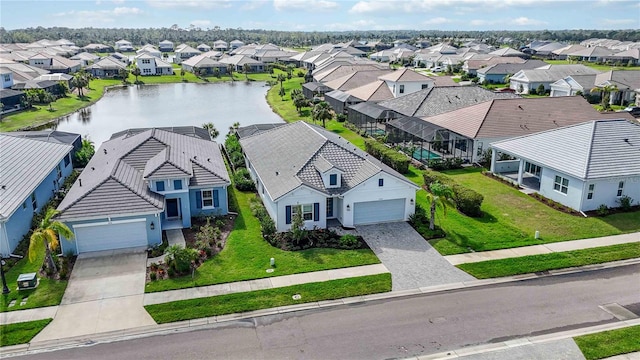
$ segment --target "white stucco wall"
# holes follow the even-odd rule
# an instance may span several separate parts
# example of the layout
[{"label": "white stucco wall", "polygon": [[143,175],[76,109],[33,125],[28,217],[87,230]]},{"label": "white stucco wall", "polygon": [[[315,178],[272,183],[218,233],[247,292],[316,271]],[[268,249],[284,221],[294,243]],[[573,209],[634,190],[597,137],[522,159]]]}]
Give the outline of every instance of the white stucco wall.
[{"label": "white stucco wall", "polygon": [[[634,200],[633,202],[634,206],[640,202],[640,176],[633,177],[619,177],[609,178],[585,182],[583,195],[582,198],[582,210],[585,211],[596,210],[602,203],[610,207],[619,207],[617,192],[620,180],[624,182],[624,185],[622,194],[629,196]],[[592,199],[588,199],[588,190],[590,183],[595,185]]]},{"label": "white stucco wall", "polygon": [[[434,81],[414,82],[399,82],[385,81],[385,83],[388,87],[391,92],[393,93],[394,97],[398,97],[419,91],[423,89],[422,85],[426,85],[428,89],[434,87]],[[400,87],[402,84],[404,87],[404,92],[400,94]]]},{"label": "white stucco wall", "polygon": [[[558,172],[552,169],[546,168],[542,168],[540,180],[540,194],[550,199],[576,210],[580,210],[580,205],[582,197],[582,193],[584,186],[583,181],[581,180],[563,173]],[[567,193],[565,194],[559,191],[554,190],[554,183],[556,174],[569,180],[568,189]]]},{"label": "white stucco wall", "polygon": [[305,221],[305,228],[310,230],[315,227],[320,228],[326,228],[326,195],[320,193],[305,186],[302,186],[280,198],[277,203],[277,221],[276,226],[278,231],[286,231],[290,229],[291,224],[286,224],[286,206],[293,206],[309,204],[319,203],[319,217],[318,221],[309,220]]}]

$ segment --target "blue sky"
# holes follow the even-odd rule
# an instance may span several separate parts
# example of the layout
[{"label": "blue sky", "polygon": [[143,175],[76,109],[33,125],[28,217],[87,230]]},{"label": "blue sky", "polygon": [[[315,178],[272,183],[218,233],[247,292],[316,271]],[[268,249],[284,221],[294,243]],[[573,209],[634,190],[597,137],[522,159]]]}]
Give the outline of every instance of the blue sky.
[{"label": "blue sky", "polygon": [[614,0],[559,1],[555,0],[364,0],[357,1],[335,0],[94,0],[57,1],[50,0],[0,0],[0,25],[8,30],[17,28],[62,26],[75,28],[80,27],[170,27],[174,24],[186,29],[191,25],[205,29],[214,27],[229,28],[308,31],[377,30],[411,29],[418,30],[511,30],[574,29],[640,29],[640,1]]}]

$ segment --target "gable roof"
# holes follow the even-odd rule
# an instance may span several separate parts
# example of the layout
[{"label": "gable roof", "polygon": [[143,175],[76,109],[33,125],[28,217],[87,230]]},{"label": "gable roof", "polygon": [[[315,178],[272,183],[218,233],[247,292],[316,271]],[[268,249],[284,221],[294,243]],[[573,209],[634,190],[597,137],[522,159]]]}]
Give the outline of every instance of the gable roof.
[{"label": "gable roof", "polygon": [[378,79],[379,76],[391,73],[391,70],[366,70],[364,71],[358,71],[351,73],[339,78],[323,83],[328,87],[334,90],[340,90],[345,91],[353,89],[370,83]]},{"label": "gable roof", "polygon": [[[271,198],[275,201],[297,188],[304,185],[326,194],[341,194],[352,189],[368,179],[382,172],[386,173],[397,178],[413,188],[418,188],[401,175],[338,135],[321,128],[302,121],[298,121],[280,126],[273,129],[240,139],[242,147],[251,164],[262,181],[265,188]],[[338,188],[325,188],[318,170],[326,168],[326,162],[342,171],[342,186]]]},{"label": "gable roof", "polygon": [[525,158],[531,161],[581,179],[593,179],[610,177],[633,176],[640,176],[640,162],[637,157],[640,152],[640,125],[621,119],[613,120],[597,120],[560,128],[507,140],[497,142],[490,144],[493,148]]},{"label": "gable roof", "polygon": [[528,98],[506,99],[495,99],[454,111],[430,117],[423,117],[424,120],[469,138],[474,139],[487,139],[519,136],[596,119],[602,117],[582,96],[566,96],[564,97]]},{"label": "gable roof", "polygon": [[368,101],[377,102],[386,100],[394,98],[394,96],[387,85],[384,80],[378,80],[368,84],[355,88],[346,91],[347,93],[360,99],[364,101]]},{"label": "gable roof", "polygon": [[496,50],[489,53],[490,55],[503,56],[521,56],[525,55],[525,54],[517,50],[507,47],[503,48],[501,48]]},{"label": "gable roof", "polygon": [[623,90],[634,90],[640,88],[640,72],[634,71],[611,70],[606,72],[596,75],[595,80],[595,85],[598,86],[611,85],[615,85],[618,89]]},{"label": "gable roof", "polygon": [[533,59],[535,60],[528,60],[522,63],[500,63],[481,68],[477,70],[477,74],[514,74],[521,70],[526,69],[535,69],[548,64],[543,61]]},{"label": "gable roof", "polygon": [[575,75],[599,74],[599,71],[589,67],[579,64],[573,65],[549,65],[534,69],[528,69],[522,70],[515,74],[511,79],[523,80],[527,80],[530,82],[552,82],[565,77]]},{"label": "gable roof", "polygon": [[430,77],[407,68],[402,68],[385,75],[379,77],[380,80],[395,82],[420,82],[429,81],[429,80],[433,81],[434,80]]},{"label": "gable roof", "polygon": [[326,70],[321,72],[314,73],[313,77],[315,81],[323,82],[327,82],[341,77],[357,71],[376,70],[381,70],[380,66],[372,64],[347,64],[345,65],[340,65]]},{"label": "gable roof", "polygon": [[54,142],[33,139],[0,133],[0,182],[0,221],[9,218],[13,213],[53,170],[73,148],[73,146]]},{"label": "gable roof", "polygon": [[124,215],[145,212],[160,212],[164,207],[163,196],[150,190],[145,180],[156,178],[169,178],[188,177],[190,186],[217,186],[229,184],[229,178],[219,148],[215,142],[156,128],[152,128],[140,131],[122,132],[120,136],[114,137],[102,144],[59,206],[60,218],[67,219]]}]

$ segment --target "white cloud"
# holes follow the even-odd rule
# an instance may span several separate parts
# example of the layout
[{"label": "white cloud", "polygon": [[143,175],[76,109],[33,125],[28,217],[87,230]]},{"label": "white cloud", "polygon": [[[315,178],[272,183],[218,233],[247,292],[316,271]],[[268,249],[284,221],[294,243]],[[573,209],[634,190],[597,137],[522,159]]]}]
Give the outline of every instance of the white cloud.
[{"label": "white cloud", "polygon": [[326,29],[332,31],[360,30],[374,30],[375,28],[376,22],[371,20],[360,20],[356,21],[352,21],[337,23],[331,23],[326,25]]},{"label": "white cloud", "polygon": [[241,10],[245,10],[250,11],[258,9],[262,7],[266,4],[266,1],[262,0],[254,0],[250,1],[244,1],[244,3],[240,8]]},{"label": "white cloud", "polygon": [[193,26],[202,28],[204,27],[208,27],[212,24],[210,20],[194,20],[189,23],[189,25],[195,25]]},{"label": "white cloud", "polygon": [[532,19],[525,17],[520,17],[515,19],[514,19],[510,22],[514,25],[521,26],[535,26],[548,24],[544,21]]},{"label": "white cloud", "polygon": [[499,21],[491,21],[479,19],[474,19],[469,22],[470,25],[475,26],[481,26],[494,25],[499,23]]},{"label": "white cloud", "polygon": [[619,25],[638,24],[638,20],[630,19],[603,19],[602,23],[605,25]]},{"label": "white cloud", "polygon": [[430,19],[429,19],[423,22],[424,25],[438,25],[452,22],[452,20],[442,17],[438,17]]},{"label": "white cloud", "polygon": [[115,4],[123,4],[125,1],[126,0],[110,0]]},{"label": "white cloud", "polygon": [[400,0],[396,1],[382,0],[361,0],[354,5],[349,11],[352,13],[377,13],[392,12],[396,13],[401,12],[409,13],[422,12],[428,12],[436,10],[449,11],[451,10],[456,11],[471,12],[481,10],[485,12],[490,9],[494,9],[510,7],[520,7],[547,4],[553,4],[553,0]]},{"label": "white cloud", "polygon": [[273,3],[274,8],[279,11],[295,10],[316,11],[323,11],[337,9],[339,6],[337,2],[325,0],[274,0]]},{"label": "white cloud", "polygon": [[143,13],[141,9],[133,7],[117,7],[111,12],[115,15],[139,15]]},{"label": "white cloud", "polygon": [[232,0],[147,0],[147,4],[153,7],[160,8],[184,8],[207,9],[224,8],[228,8],[232,6]]},{"label": "white cloud", "polygon": [[103,10],[87,11],[83,10],[79,11],[74,10],[52,14],[56,17],[65,17],[71,19],[80,25],[110,24],[114,22],[116,18],[131,15],[140,15],[144,13],[141,9],[134,7],[117,7],[112,10]]}]

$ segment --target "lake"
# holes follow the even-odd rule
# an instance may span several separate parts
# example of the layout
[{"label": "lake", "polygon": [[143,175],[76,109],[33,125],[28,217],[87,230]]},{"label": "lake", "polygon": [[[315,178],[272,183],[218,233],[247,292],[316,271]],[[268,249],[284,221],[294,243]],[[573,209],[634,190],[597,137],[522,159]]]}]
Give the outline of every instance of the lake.
[{"label": "lake", "polygon": [[211,121],[220,132],[217,142],[223,142],[230,126],[237,121],[242,126],[259,123],[274,123],[283,122],[282,118],[273,112],[267,103],[265,97],[269,88],[264,82],[253,82],[237,81],[233,82],[203,84],[185,83],[134,86],[113,88],[107,91],[102,99],[91,106],[69,115],[49,127],[57,130],[76,133],[89,137],[98,148],[103,141],[108,140],[113,133],[127,129],[145,127],[198,126]]}]

